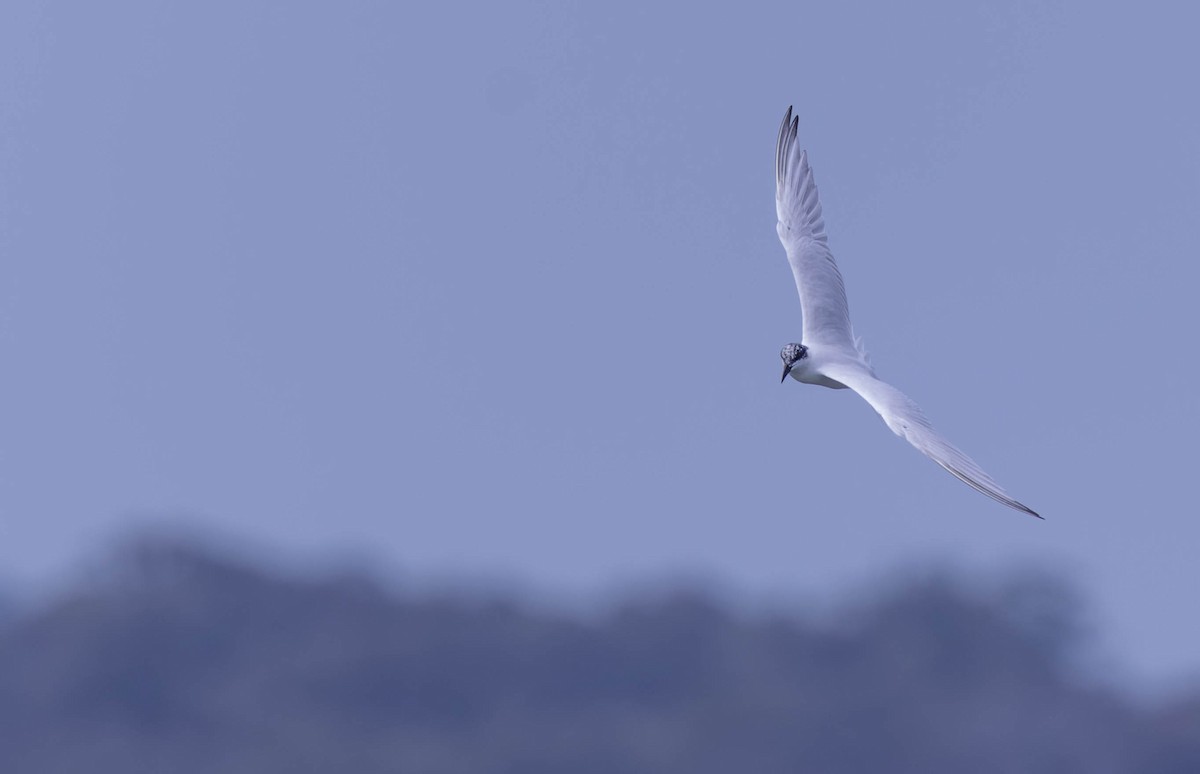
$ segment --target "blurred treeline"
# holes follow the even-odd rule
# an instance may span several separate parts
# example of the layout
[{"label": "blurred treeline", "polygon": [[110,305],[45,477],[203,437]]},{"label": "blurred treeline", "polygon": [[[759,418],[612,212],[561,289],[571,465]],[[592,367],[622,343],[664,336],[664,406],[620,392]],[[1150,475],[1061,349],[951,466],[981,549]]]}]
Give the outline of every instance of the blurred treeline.
[{"label": "blurred treeline", "polygon": [[27,774],[46,772],[221,772],[225,774],[328,772],[672,773],[1011,772],[1186,774],[1200,773],[1200,693],[1149,706],[1095,681],[1077,664],[1085,642],[1071,590],[1054,580],[1036,577],[983,590],[941,574],[887,584],[873,598],[821,619],[734,609],[700,590],[632,596],[603,614],[587,616],[546,611],[494,594],[396,592],[364,576],[306,578],[272,573],[184,542],[152,540],[131,543],[100,574],[48,604],[0,618],[0,771]]}]

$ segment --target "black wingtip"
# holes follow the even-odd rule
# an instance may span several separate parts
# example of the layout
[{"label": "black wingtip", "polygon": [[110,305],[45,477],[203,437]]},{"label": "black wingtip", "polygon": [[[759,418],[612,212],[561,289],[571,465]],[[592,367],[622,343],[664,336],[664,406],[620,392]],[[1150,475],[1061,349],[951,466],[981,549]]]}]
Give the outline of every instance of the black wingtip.
[{"label": "black wingtip", "polygon": [[1013,500],[1010,503],[1016,508],[1040,520],[1044,520],[1046,519],[1037,512],[1020,502]]},{"label": "black wingtip", "polygon": [[1037,512],[1022,503],[1015,500],[994,498],[1001,502],[1017,510],[1019,510],[1040,520],[1044,520],[1046,519]]},{"label": "black wingtip", "polygon": [[964,483],[976,490],[1011,508],[1024,512],[1040,520],[1046,520],[1041,515],[1019,502],[1005,495],[1001,492],[989,489],[965,474],[952,465],[935,459],[936,463]]}]

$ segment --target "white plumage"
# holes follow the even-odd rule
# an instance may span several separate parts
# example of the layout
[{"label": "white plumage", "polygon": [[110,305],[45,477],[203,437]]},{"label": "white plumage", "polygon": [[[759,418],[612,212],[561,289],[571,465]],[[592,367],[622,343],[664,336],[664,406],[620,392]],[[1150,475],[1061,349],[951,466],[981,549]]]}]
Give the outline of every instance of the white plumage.
[{"label": "white plumage", "polygon": [[785,377],[789,374],[798,381],[834,388],[851,388],[870,404],[894,432],[969,486],[1008,506],[1040,518],[1036,512],[1012,498],[969,457],[936,431],[919,407],[901,391],[878,378],[851,326],[844,282],[828,244],[817,190],[807,155],[796,143],[798,123],[789,107],[779,131],[776,156],[778,235],[787,253],[801,301],[804,347],[784,347]]}]

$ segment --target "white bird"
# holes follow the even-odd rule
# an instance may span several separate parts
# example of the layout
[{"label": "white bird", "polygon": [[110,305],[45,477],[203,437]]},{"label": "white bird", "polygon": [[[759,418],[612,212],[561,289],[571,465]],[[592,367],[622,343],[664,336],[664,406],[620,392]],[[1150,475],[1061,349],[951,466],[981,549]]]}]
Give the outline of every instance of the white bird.
[{"label": "white bird", "polygon": [[976,463],[935,430],[920,408],[899,390],[877,377],[859,340],[853,335],[843,279],[827,243],[818,194],[806,153],[796,143],[798,123],[790,106],[779,131],[776,155],[778,233],[793,271],[802,306],[802,344],[790,343],[780,352],[784,363],[783,380],[790,374],[797,381],[836,389],[851,388],[878,412],[890,429],[967,485],[1010,507],[1042,519],[1039,514],[1006,494]]}]

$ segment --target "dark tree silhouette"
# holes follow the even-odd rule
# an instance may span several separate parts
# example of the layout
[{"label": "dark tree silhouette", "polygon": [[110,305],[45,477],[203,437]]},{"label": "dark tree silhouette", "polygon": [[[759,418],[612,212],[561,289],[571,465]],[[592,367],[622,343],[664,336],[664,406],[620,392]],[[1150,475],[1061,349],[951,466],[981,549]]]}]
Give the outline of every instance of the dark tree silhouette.
[{"label": "dark tree silhouette", "polygon": [[1074,663],[1083,637],[1072,590],[1051,578],[1032,576],[986,594],[944,574],[908,580],[820,625],[801,617],[733,611],[702,592],[683,591],[631,599],[596,619],[533,611],[510,599],[390,591],[366,577],[305,579],[271,574],[182,543],[143,540],[122,550],[103,574],[46,607],[10,617],[0,627],[0,770],[8,772],[215,772],[593,772],[758,772],[1127,772],[1173,774],[1200,772],[1200,695],[1150,709],[1082,678]]}]

